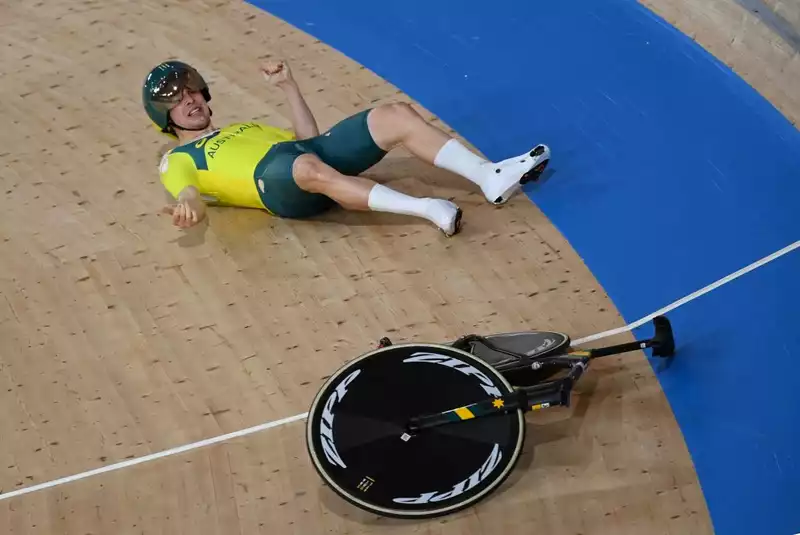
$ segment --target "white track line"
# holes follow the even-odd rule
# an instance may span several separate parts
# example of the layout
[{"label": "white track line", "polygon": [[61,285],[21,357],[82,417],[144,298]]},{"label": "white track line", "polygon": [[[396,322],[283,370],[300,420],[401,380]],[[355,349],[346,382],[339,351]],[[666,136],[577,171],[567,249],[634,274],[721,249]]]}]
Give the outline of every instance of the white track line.
[{"label": "white track line", "polygon": [[699,297],[719,287],[732,281],[741,276],[778,258],[800,247],[800,239],[792,244],[737,271],[665,307],[628,325],[589,336],[573,341],[572,344],[577,345],[583,344],[626,332],[630,331],[647,323],[657,316],[662,315]]},{"label": "white track line", "polygon": [[[196,442],[138,458],[133,459],[44,483],[20,489],[0,495],[0,500],[4,500],[69,483],[79,480],[162,458],[211,445],[277,427],[306,418],[309,413],[304,413],[223,435]],[[586,343],[632,330],[650,321],[655,317],[670,311],[719,287],[800,247],[800,240],[766,257],[655,312],[630,324],[623,327],[603,332],[573,341],[574,345]]]},{"label": "white track line", "polygon": [[305,418],[308,413],[303,413],[286,418],[270,422],[227,434],[203,440],[138,458],[128,460],[89,471],[40,484],[17,490],[0,495],[0,500],[4,500],[68,483],[93,476],[113,471],[203,447],[240,437],[283,425]]}]

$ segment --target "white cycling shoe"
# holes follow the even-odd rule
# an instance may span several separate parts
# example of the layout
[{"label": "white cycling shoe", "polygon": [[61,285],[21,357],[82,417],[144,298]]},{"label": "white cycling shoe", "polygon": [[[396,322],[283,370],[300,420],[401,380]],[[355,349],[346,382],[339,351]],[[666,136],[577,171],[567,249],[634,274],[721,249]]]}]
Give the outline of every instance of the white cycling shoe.
[{"label": "white cycling shoe", "polygon": [[441,199],[428,199],[427,218],[433,223],[448,237],[455,235],[460,231],[462,215],[462,210],[455,204],[449,201]]},{"label": "white cycling shoe", "polygon": [[525,184],[537,180],[548,165],[550,158],[550,148],[543,144],[539,144],[527,153],[495,163],[486,164],[487,174],[485,182],[481,189],[488,201],[497,205],[506,203]]}]

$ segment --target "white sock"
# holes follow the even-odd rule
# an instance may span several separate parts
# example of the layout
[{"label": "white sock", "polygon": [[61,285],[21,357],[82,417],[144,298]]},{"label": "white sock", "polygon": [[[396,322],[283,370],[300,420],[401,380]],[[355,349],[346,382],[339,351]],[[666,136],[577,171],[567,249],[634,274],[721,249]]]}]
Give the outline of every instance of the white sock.
[{"label": "white sock", "polygon": [[428,218],[427,211],[429,200],[425,198],[416,198],[391,189],[380,184],[376,184],[370,192],[368,200],[368,207],[373,211],[387,212],[406,215],[413,215],[421,217]]},{"label": "white sock", "polygon": [[435,157],[434,166],[445,169],[460,175],[465,178],[482,187],[487,175],[487,170],[485,166],[489,162],[472,152],[457,140],[453,138],[444,144]]},{"label": "white sock", "polygon": [[433,223],[450,236],[455,230],[458,220],[459,209],[455,204],[447,200],[430,198],[415,198],[396,191],[376,183],[370,192],[367,204],[372,211],[380,211],[421,217]]}]

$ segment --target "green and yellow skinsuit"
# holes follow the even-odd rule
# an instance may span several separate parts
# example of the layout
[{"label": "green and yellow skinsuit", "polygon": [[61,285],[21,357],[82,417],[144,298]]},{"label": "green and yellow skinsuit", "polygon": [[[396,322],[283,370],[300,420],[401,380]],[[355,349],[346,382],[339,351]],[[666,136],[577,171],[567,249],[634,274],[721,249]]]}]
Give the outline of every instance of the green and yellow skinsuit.
[{"label": "green and yellow skinsuit", "polygon": [[321,160],[345,175],[355,176],[379,162],[386,154],[372,139],[367,124],[368,109],[341,121],[327,132],[308,139],[296,140],[294,134],[287,130],[254,122],[232,124],[172,149],[163,158],[160,167],[161,182],[175,199],[185,187],[194,186],[208,203],[213,204],[263,209],[279,217],[302,218],[320,214],[335,205],[334,201],[323,195],[304,191],[297,186],[292,175],[292,164],[299,155],[307,153],[316,154]]}]

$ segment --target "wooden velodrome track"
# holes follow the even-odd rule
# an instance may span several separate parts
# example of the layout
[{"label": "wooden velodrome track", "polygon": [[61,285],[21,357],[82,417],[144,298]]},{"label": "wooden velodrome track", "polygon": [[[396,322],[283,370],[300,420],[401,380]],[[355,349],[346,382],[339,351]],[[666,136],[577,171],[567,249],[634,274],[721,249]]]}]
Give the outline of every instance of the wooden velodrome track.
[{"label": "wooden velodrome track", "polygon": [[[622,320],[576,254],[530,201],[521,196],[501,209],[492,208],[464,181],[396,153],[370,173],[412,193],[454,197],[466,211],[463,234],[448,240],[432,227],[402,217],[337,212],[318,221],[282,221],[253,210],[212,209],[209,224],[190,232],[176,231],[159,211],[164,202],[156,167],[168,141],[151,129],[141,108],[139,91],[144,74],[162,59],[178,57],[196,65],[210,79],[216,123],[255,119],[289,127],[287,107],[257,74],[259,57],[288,58],[322,129],[366,106],[408,98],[364,68],[266,13],[236,1],[53,1],[45,3],[0,1],[0,106],[4,127],[0,133],[0,183],[4,192],[0,217],[0,488],[5,493],[306,411],[321,382],[344,361],[372,348],[378,339],[443,341],[464,334],[549,327],[579,336],[622,325]],[[232,441],[0,501],[0,533],[29,534],[427,533],[431,534],[527,532],[533,527],[548,534],[643,533],[703,534],[711,530],[703,498],[680,432],[651,369],[641,353],[599,362],[580,385],[572,408],[528,416],[530,436],[517,471],[492,499],[452,517],[413,524],[373,517],[344,504],[323,487],[306,458],[302,420]],[[783,111],[793,114],[795,103],[785,98]]]}]

